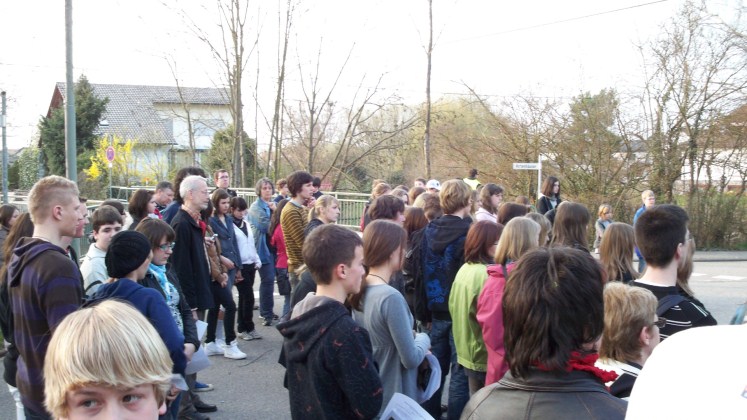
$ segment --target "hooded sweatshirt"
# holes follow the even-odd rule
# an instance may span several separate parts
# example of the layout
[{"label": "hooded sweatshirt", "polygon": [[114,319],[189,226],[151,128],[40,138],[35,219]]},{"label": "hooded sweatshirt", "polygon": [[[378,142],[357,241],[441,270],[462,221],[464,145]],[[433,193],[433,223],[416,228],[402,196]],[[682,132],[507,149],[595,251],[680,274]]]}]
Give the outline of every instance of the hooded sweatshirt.
[{"label": "hooded sweatshirt", "polygon": [[289,392],[292,419],[368,419],[376,416],[382,404],[383,394],[382,384],[372,356],[372,347],[368,332],[353,321],[348,311],[341,303],[326,297],[310,294],[295,306],[290,320],[276,325],[284,340],[279,362],[286,368],[285,385]]},{"label": "hooded sweatshirt", "polygon": [[77,266],[72,262],[63,249],[45,240],[36,238],[22,238],[14,249],[8,269],[8,275],[11,305],[13,317],[15,343],[20,355],[18,360],[17,385],[24,406],[39,414],[47,413],[44,407],[44,389],[43,372],[44,360],[49,342],[57,326],[66,316],[80,307],[83,295],[81,276]]},{"label": "hooded sweatshirt", "polygon": [[[507,279],[504,274],[503,265],[495,264],[487,267],[488,277],[477,300],[477,311],[476,318],[482,329],[482,335],[487,352],[487,372],[485,382],[486,386],[499,381],[510,368],[505,360],[504,329],[502,307],[502,299]],[[506,275],[513,270],[515,263],[511,263],[506,266]]]},{"label": "hooded sweatshirt", "polygon": [[184,336],[180,331],[162,294],[153,289],[145,287],[129,279],[121,279],[112,283],[101,285],[92,299],[95,301],[109,299],[118,299],[128,302],[146,317],[156,330],[163,340],[169,352],[173,365],[173,372],[183,375],[187,362],[184,352]]},{"label": "hooded sweatshirt", "polygon": [[464,261],[464,243],[472,220],[468,217],[462,218],[451,215],[446,215],[430,222],[425,228],[423,252],[423,276],[428,308],[432,313],[432,318],[451,321],[448,305],[451,286]]}]

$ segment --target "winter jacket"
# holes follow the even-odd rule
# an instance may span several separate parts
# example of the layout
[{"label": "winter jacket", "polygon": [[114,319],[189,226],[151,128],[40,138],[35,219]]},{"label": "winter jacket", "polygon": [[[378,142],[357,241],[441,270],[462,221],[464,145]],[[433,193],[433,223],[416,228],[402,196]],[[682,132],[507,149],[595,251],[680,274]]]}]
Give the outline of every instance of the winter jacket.
[{"label": "winter jacket", "polygon": [[207,310],[213,308],[214,302],[210,287],[210,270],[204,238],[204,234],[201,228],[192,216],[183,209],[179,209],[170,224],[176,233],[175,245],[171,259],[171,263],[180,282],[185,297],[191,309]]},{"label": "winter jacket", "polygon": [[549,211],[555,209],[559,206],[562,201],[558,195],[556,198],[556,204],[553,208],[551,201],[549,197],[543,195],[538,201],[537,206],[537,211],[541,214],[545,214]]},{"label": "winter jacket", "polygon": [[462,218],[451,215],[446,215],[432,221],[425,227],[424,242],[422,246],[423,278],[428,308],[432,314],[433,318],[443,320],[451,320],[448,306],[450,290],[456,274],[463,264],[464,260],[464,244],[471,222],[469,217]]},{"label": "winter jacket", "polygon": [[[383,387],[372,354],[372,347],[368,332],[353,321],[346,308],[340,303],[328,298],[312,295],[294,307],[291,320],[277,324],[277,328],[284,338],[279,362],[286,368],[285,385],[288,390],[292,419],[368,419],[376,416],[382,405]],[[307,312],[302,312],[304,305],[318,301]]]},{"label": "winter jacket", "polygon": [[515,378],[510,372],[497,383],[487,386],[473,395],[462,414],[461,419],[466,420],[491,419],[528,419],[583,420],[624,420],[627,408],[627,402],[613,396],[607,391],[602,381],[589,372],[575,370],[570,372],[560,371],[547,372],[532,367],[526,378]]},{"label": "winter jacket", "polygon": [[220,241],[221,255],[229,259],[235,266],[240,268],[242,264],[241,257],[239,253],[237,240],[235,235],[233,219],[231,215],[224,215],[224,222],[222,221],[216,216],[210,218],[209,223],[214,233],[218,235],[218,240]]},{"label": "winter jacket", "polygon": [[173,363],[173,372],[183,375],[187,362],[183,347],[185,342],[184,335],[179,331],[176,323],[164,299],[163,295],[155,290],[143,286],[134,281],[127,279],[121,279],[101,286],[93,297],[93,301],[109,299],[118,299],[128,302],[147,318],[163,340]]},{"label": "winter jacket", "polygon": [[488,275],[486,265],[477,263],[465,263],[458,272],[452,286],[449,301],[449,309],[452,319],[452,329],[457,355],[457,360],[460,365],[474,371],[485,372],[487,368],[488,357],[482,334],[482,330],[477,320],[477,301]]},{"label": "winter jacket", "polygon": [[276,248],[277,257],[275,265],[276,268],[288,268],[288,258],[287,256],[282,226],[278,224],[275,228],[275,230],[272,235],[271,241],[271,245]]},{"label": "winter jacket", "polygon": [[92,243],[83,259],[80,269],[84,282],[84,290],[87,295],[93,295],[99,286],[104,283],[109,279],[105,263],[106,252],[101,250]]},{"label": "winter jacket", "polygon": [[20,356],[18,360],[17,384],[23,405],[38,413],[45,413],[44,402],[44,383],[42,375],[45,355],[52,335],[59,324],[66,316],[79,308],[82,302],[83,293],[81,284],[82,280],[79,270],[63,249],[42,239],[34,238],[22,238],[16,245],[8,269],[8,276],[15,343]]},{"label": "winter jacket", "polygon": [[[198,336],[195,321],[192,314],[191,309],[187,303],[178,280],[173,271],[169,270],[166,273],[167,279],[176,289],[179,295],[179,313],[182,323],[182,330],[184,337],[184,342],[193,344],[197,350],[200,345],[200,340]],[[150,270],[146,275],[144,279],[138,281],[139,284],[147,288],[151,288],[161,293],[162,297],[166,300],[166,295],[155,275]],[[172,311],[172,317],[174,315]]]},{"label": "winter jacket", "polygon": [[476,221],[489,221],[497,224],[497,218],[496,214],[492,213],[485,209],[481,207],[476,211],[475,216]]},{"label": "winter jacket", "polygon": [[270,222],[272,211],[267,203],[263,200],[259,198],[250,206],[247,216],[251,228],[256,250],[260,258],[262,265],[268,264],[272,265],[274,263],[272,254],[268,245]]},{"label": "winter jacket", "polygon": [[[503,315],[502,310],[502,299],[506,282],[502,265],[495,264],[487,267],[488,277],[477,300],[477,309],[476,318],[481,328],[483,340],[487,351],[487,371],[485,383],[487,385],[497,382],[508,371],[509,367],[505,359]],[[506,265],[507,274],[512,271],[515,264]]]}]

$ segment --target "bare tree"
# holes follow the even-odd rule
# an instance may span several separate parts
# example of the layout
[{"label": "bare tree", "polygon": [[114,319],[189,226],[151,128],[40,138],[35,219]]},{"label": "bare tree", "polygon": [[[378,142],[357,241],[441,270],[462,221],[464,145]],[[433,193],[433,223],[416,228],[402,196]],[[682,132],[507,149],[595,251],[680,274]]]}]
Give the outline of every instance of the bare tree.
[{"label": "bare tree", "polygon": [[425,123],[424,146],[423,148],[425,161],[426,178],[431,179],[431,155],[430,150],[431,146],[430,141],[431,115],[431,77],[432,63],[433,41],[433,4],[432,0],[428,0],[429,26],[429,38],[428,45],[426,49],[427,61],[426,96],[426,114]]},{"label": "bare tree", "polygon": [[[282,107],[285,79],[286,61],[292,23],[293,12],[295,8],[295,3],[291,0],[287,0],[284,30],[282,37],[282,49],[278,61],[278,72],[276,93],[271,130],[271,136],[268,154],[268,162],[265,174],[269,177],[270,165],[272,158],[273,146],[275,149],[274,174],[275,179],[279,179],[279,162],[281,146],[282,120]],[[281,28],[281,12],[278,10],[278,28]]]}]

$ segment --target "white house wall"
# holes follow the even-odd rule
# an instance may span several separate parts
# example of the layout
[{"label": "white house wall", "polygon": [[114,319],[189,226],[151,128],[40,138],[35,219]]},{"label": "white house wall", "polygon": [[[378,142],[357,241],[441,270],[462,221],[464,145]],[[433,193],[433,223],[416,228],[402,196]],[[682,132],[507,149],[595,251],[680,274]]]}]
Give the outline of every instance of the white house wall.
[{"label": "white house wall", "polygon": [[[191,104],[189,106],[193,129],[195,132],[195,148],[198,150],[206,150],[210,148],[212,139],[212,133],[222,129],[231,124],[232,118],[228,105],[203,105]],[[186,113],[180,104],[160,104],[156,103],[154,106],[160,117],[168,124],[170,120],[173,137],[177,144],[174,148],[181,149],[189,149],[189,134]]]}]

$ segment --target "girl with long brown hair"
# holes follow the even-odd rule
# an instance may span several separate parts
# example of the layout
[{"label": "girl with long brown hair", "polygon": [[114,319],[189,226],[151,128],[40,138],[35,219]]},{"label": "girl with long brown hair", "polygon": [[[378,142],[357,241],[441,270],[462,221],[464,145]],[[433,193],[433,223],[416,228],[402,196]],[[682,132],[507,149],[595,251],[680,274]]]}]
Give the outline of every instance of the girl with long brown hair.
[{"label": "girl with long brown hair", "polygon": [[620,281],[628,283],[639,277],[639,273],[633,268],[633,255],[635,244],[635,236],[633,227],[625,223],[616,222],[611,224],[606,228],[600,244],[600,259],[608,277],[608,281]]},{"label": "girl with long brown hair", "polygon": [[364,249],[364,261],[368,269],[359,293],[350,297],[349,302],[353,309],[353,319],[369,332],[373,348],[374,359],[378,365],[383,387],[382,411],[396,392],[416,398],[418,367],[423,361],[430,347],[430,340],[427,334],[423,333],[414,334],[412,328],[414,320],[402,294],[388,284],[393,274],[401,269],[406,241],[406,233],[402,227],[391,221],[381,219],[372,221],[366,228],[363,235]]}]

